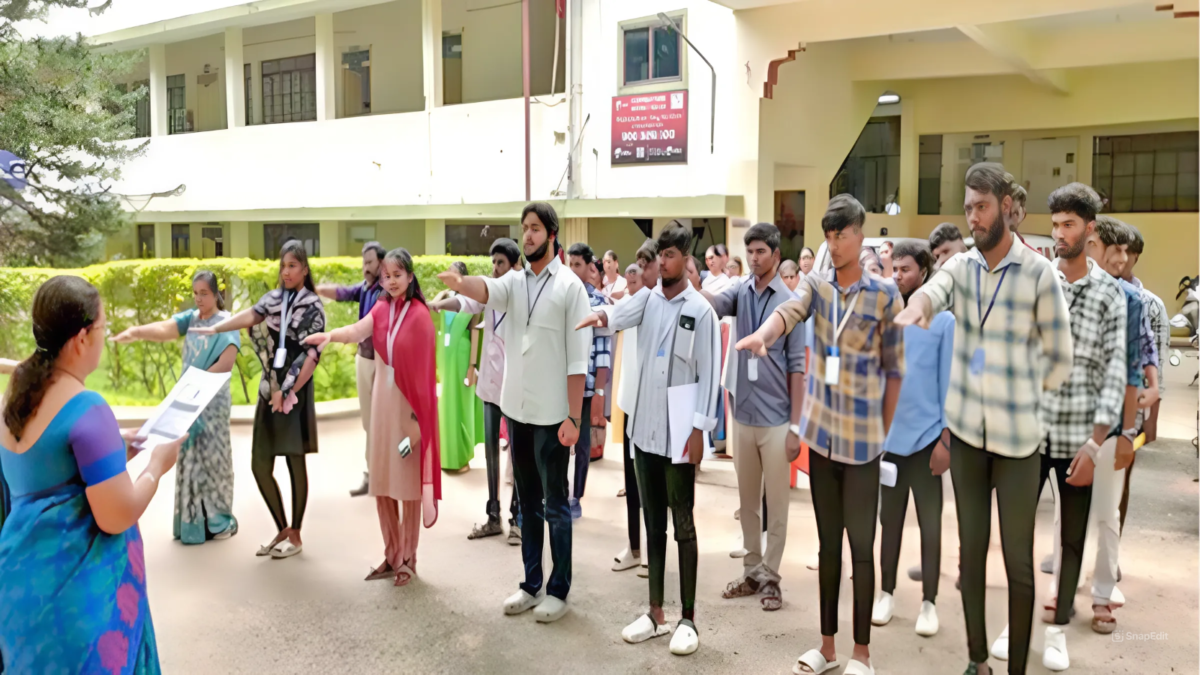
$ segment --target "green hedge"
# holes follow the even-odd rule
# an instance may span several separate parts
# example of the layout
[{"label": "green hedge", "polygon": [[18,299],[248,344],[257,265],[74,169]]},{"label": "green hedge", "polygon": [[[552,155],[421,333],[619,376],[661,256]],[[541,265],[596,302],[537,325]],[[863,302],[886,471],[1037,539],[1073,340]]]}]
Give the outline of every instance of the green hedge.
[{"label": "green hedge", "polygon": [[[250,306],[277,282],[278,261],[216,258],[204,260],[190,259],[153,259],[112,262],[78,269],[0,268],[0,356],[21,359],[34,350],[29,313],[35,290],[48,278],[58,275],[82,276],[99,289],[106,308],[109,337],[129,327],[167,319],[177,312],[192,307],[191,278],[198,269],[209,269],[220,279],[226,299],[226,309],[234,313]],[[100,366],[86,384],[104,395],[112,405],[155,405],[169,391],[181,373],[181,342],[119,345],[109,342]],[[317,401],[356,397],[354,357],[355,345],[332,345],[325,352],[314,376]],[[481,257],[421,256],[414,258],[418,279],[427,298],[445,288],[435,276],[456,260],[464,260],[472,274],[491,274],[490,258]],[[353,284],[361,280],[361,261],[358,257],[310,258],[310,267],[315,283]],[[233,374],[234,404],[253,403],[261,367],[245,335]],[[347,325],[357,320],[357,304],[326,301],[325,308],[330,329]]]}]

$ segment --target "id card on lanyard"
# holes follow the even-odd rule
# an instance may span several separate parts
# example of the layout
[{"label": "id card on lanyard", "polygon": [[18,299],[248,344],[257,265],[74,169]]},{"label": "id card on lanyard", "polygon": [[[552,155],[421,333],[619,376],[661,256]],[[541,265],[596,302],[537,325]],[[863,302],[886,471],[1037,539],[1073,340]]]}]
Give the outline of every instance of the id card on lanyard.
[{"label": "id card on lanyard", "polygon": [[[759,330],[762,326],[770,300],[775,291],[771,288],[767,288],[764,292],[764,297],[762,309],[758,312],[758,320],[752,332]],[[758,379],[758,357],[750,353],[747,363],[747,380],[755,383]],[[754,300],[754,293],[752,288],[750,292],[751,307],[752,311],[751,315],[753,318]]]},{"label": "id card on lanyard", "polygon": [[[983,329],[989,317],[1006,275],[1010,267],[1005,267],[1000,276],[985,313],[983,309],[982,300],[983,288],[981,274],[981,266],[976,266],[977,294],[977,310],[980,317],[979,331],[981,344],[984,339]],[[982,344],[974,350],[969,366],[969,372],[974,378],[982,375],[985,369],[986,362],[985,351]]]},{"label": "id card on lanyard", "polygon": [[[833,344],[827,348],[827,356],[825,366],[825,384],[831,386],[837,385],[840,380],[840,354],[839,347],[840,337],[853,313],[855,307],[862,292],[860,289],[850,301],[845,314],[837,325],[833,340]],[[834,294],[833,319],[837,322],[840,292],[835,287]]]},{"label": "id card on lanyard", "polygon": [[279,343],[275,354],[273,366],[276,370],[283,368],[286,362],[286,335],[290,322],[291,307],[289,307],[289,293],[286,289],[282,291],[281,320],[279,334]]}]

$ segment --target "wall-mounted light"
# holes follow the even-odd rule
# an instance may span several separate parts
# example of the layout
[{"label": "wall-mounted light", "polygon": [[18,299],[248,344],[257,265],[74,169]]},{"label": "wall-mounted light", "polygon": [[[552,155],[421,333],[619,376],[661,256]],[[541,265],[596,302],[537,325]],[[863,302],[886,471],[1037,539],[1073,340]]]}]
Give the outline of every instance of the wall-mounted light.
[{"label": "wall-mounted light", "polygon": [[896,104],[900,102],[900,97],[898,94],[891,92],[887,92],[879,96],[878,101],[878,105],[885,105]]}]

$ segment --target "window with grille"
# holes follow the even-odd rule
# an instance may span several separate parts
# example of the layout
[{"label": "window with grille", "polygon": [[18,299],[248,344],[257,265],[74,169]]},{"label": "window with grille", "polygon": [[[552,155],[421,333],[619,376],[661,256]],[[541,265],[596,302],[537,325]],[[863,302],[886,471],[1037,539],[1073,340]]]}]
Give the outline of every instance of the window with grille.
[{"label": "window with grille", "polygon": [[139,224],[137,227],[137,244],[138,246],[137,257],[142,258],[151,258],[155,257],[155,226],[152,224]]},{"label": "window with grille", "polygon": [[1198,196],[1200,132],[1191,131],[1117,136],[1098,136],[1094,138],[1092,184],[1104,200],[1106,211],[1116,213],[1141,212],[1194,212],[1198,210]]},{"label": "window with grille", "polygon": [[292,57],[262,62],[263,124],[316,120],[315,53],[302,56]]},{"label": "window with grille", "polygon": [[184,258],[191,257],[190,236],[190,224],[173,224],[171,232],[171,249],[173,258]]},{"label": "window with grille", "polygon": [[167,83],[169,134],[185,133],[190,130],[187,127],[186,93],[185,75],[178,75],[168,76]]},{"label": "window with grille", "polygon": [[264,227],[264,251],[266,256],[271,259],[277,259],[284,244],[291,240],[300,240],[308,256],[316,256],[320,254],[320,235],[318,223],[302,223],[298,224],[284,223],[266,223]]},{"label": "window with grille", "polygon": [[248,126],[253,124],[252,108],[252,71],[251,64],[244,64],[244,104],[245,124]]}]

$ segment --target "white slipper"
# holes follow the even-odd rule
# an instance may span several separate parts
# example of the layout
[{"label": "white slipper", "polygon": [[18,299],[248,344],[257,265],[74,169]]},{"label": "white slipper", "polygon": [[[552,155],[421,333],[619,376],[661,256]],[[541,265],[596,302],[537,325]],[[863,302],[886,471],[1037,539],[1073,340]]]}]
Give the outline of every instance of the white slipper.
[{"label": "white slipper", "polygon": [[634,557],[630,549],[625,548],[614,560],[612,571],[622,571],[634,568],[641,564],[641,557]]},{"label": "white slipper", "polygon": [[1045,643],[1043,657],[1043,665],[1049,670],[1056,672],[1067,670],[1070,666],[1070,662],[1066,644],[1066,635],[1059,626],[1047,626],[1045,634]]},{"label": "white slipper", "polygon": [[514,615],[522,613],[536,606],[544,600],[544,594],[540,593],[536,596],[530,594],[522,589],[513,595],[507,598],[504,604],[504,612],[508,615]]},{"label": "white slipper", "polygon": [[649,577],[649,573],[648,564],[642,563],[638,570],[637,575],[639,578],[648,579]]},{"label": "white slipper", "polygon": [[818,649],[811,649],[799,657],[797,664],[793,667],[792,672],[796,675],[819,675],[839,667],[839,663],[836,659],[831,662],[826,660]]},{"label": "white slipper", "polygon": [[672,654],[683,656],[689,655],[693,653],[698,649],[699,643],[698,634],[692,622],[685,619],[680,621],[672,638],[670,644],[670,650]]},{"label": "white slipper", "polygon": [[302,552],[303,548],[302,544],[298,546],[291,543],[289,539],[285,539],[270,550],[270,556],[274,559],[282,559],[291,557]]},{"label": "white slipper", "polygon": [[939,621],[935,605],[932,602],[924,601],[915,625],[915,630],[918,635],[924,637],[930,637],[937,634],[939,630]]},{"label": "white slipper", "polygon": [[874,606],[871,619],[871,623],[876,626],[883,626],[890,622],[893,616],[894,608],[894,599],[891,593],[881,592],[879,597]]},{"label": "white slipper", "polygon": [[744,548],[740,548],[730,552],[729,555],[731,558],[738,559],[746,557],[748,554],[748,550]]},{"label": "white slipper", "polygon": [[656,624],[648,614],[644,614],[623,629],[621,635],[624,641],[631,644],[637,644],[653,638],[663,636],[670,633],[670,627],[664,624]]},{"label": "white slipper", "polygon": [[993,644],[990,651],[991,655],[995,658],[1002,661],[1007,661],[1009,653],[1009,627],[1006,625],[1000,636],[996,640]]},{"label": "white slipper", "polygon": [[874,675],[875,672],[872,666],[867,665],[857,660],[852,659],[847,665],[843,675]]},{"label": "white slipper", "polygon": [[558,620],[566,614],[569,607],[566,601],[553,596],[547,596],[534,610],[534,616],[536,620],[541,623],[550,623]]}]

